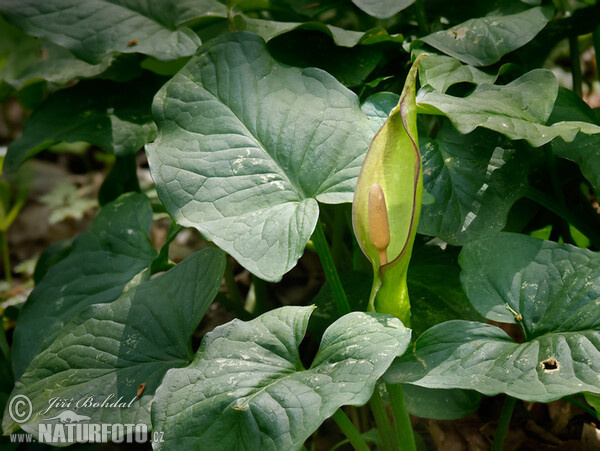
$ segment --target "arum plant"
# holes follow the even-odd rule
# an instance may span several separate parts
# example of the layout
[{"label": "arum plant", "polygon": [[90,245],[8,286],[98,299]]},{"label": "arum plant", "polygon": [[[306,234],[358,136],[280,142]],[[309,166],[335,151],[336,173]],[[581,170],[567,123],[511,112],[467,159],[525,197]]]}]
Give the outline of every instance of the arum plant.
[{"label": "arum plant", "polygon": [[[407,273],[419,217],[423,188],[423,171],[419,152],[416,117],[415,90],[417,70],[421,57],[418,57],[409,71],[400,100],[372,141],[361,170],[353,200],[353,226],[359,245],[372,264],[374,275],[368,310],[391,314],[399,318],[408,327],[410,323],[410,306],[407,283]],[[387,385],[395,426],[395,434],[388,440],[390,433],[383,405],[377,392],[373,395],[371,406],[386,449],[401,446],[405,449],[416,449],[409,416],[405,404],[403,391],[401,385]]]},{"label": "arum plant", "polygon": [[422,56],[418,56],[409,73],[399,102],[372,141],[360,173],[353,199],[353,226],[359,245],[373,265],[374,277],[368,310],[392,314],[400,319],[408,327],[410,323],[410,307],[407,285],[407,272],[417,228],[423,189],[423,172],[418,146],[415,97],[417,68]]}]

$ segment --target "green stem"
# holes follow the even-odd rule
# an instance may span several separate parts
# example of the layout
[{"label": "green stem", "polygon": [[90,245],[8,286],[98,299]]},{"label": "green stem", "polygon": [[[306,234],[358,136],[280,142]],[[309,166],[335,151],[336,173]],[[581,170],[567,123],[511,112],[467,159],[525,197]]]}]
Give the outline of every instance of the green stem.
[{"label": "green stem", "polygon": [[503,405],[500,416],[495,436],[492,444],[491,451],[502,451],[505,438],[509,429],[510,422],[515,405],[517,400],[513,397],[507,396]]},{"label": "green stem", "polygon": [[[550,177],[552,187],[554,194],[560,205],[562,207],[566,210],[566,203],[561,184],[559,179],[555,156],[554,156],[551,145],[547,144],[543,148],[547,166]],[[570,231],[568,222],[561,217],[559,223],[559,229],[565,243],[575,244]]]},{"label": "green stem", "polygon": [[570,403],[580,408],[597,420],[600,420],[600,419],[596,411],[578,400],[571,396],[566,396],[564,399]]},{"label": "green stem", "polygon": [[348,439],[354,448],[359,451],[369,451],[370,449],[364,439],[341,408],[339,408],[332,417],[339,427],[344,434]]},{"label": "green stem", "polygon": [[254,290],[255,300],[255,309],[254,313],[256,317],[257,316],[268,311],[269,310],[269,306],[267,290],[267,286],[265,281],[254,275],[252,275],[252,282]]},{"label": "green stem", "polygon": [[1,241],[3,257],[3,261],[5,274],[5,279],[9,286],[9,292],[12,288],[12,272],[10,262],[10,255],[8,245],[7,232],[2,230],[1,235]]},{"label": "green stem", "polygon": [[377,385],[369,402],[370,407],[372,412],[379,432],[382,440],[382,451],[396,451],[398,448],[395,433],[389,421],[388,415],[378,390]]},{"label": "green stem", "polygon": [[596,75],[598,80],[600,81],[600,63],[599,65],[600,59],[600,26],[596,28],[595,28],[592,34],[593,46],[594,46],[596,62],[596,71],[597,71]]},{"label": "green stem", "polygon": [[559,204],[556,199],[552,198],[543,192],[530,186],[527,190],[525,197],[529,198],[557,215],[561,217],[576,228],[589,239],[593,245],[600,248],[600,234],[597,229],[581,219],[580,217],[570,211],[565,207]]},{"label": "green stem", "polygon": [[415,3],[416,12],[416,16],[420,32],[425,35],[428,34],[428,25],[427,21],[425,8],[423,0],[416,0]]},{"label": "green stem", "polygon": [[398,384],[386,384],[386,387],[389,394],[392,412],[394,420],[394,426],[398,443],[403,451],[416,451],[416,445],[410,417],[406,407],[403,389],[402,385]]},{"label": "green stem", "polygon": [[350,307],[340,279],[334,264],[333,260],[321,222],[318,220],[313,237],[313,241],[319,256],[326,278],[330,285],[335,303],[339,314],[341,316],[351,312]]},{"label": "green stem", "polygon": [[230,299],[235,303],[243,308],[244,307],[244,303],[239,292],[234,276],[232,268],[228,258],[227,262],[224,275],[227,289]]},{"label": "green stem", "polygon": [[578,35],[570,35],[568,39],[569,45],[569,51],[571,63],[571,67],[573,84],[573,90],[577,96],[581,98],[583,94],[582,91],[582,75],[581,68],[580,55],[578,43]]}]

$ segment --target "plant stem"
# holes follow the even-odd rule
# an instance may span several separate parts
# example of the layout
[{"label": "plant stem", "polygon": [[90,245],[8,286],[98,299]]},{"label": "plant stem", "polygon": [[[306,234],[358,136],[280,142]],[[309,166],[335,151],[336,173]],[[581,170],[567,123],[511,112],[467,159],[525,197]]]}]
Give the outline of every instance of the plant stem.
[{"label": "plant stem", "polygon": [[491,451],[502,451],[504,441],[508,431],[513,411],[517,400],[513,397],[507,396],[503,405],[500,416],[495,436],[492,444]]},{"label": "plant stem", "polygon": [[369,405],[373,414],[376,424],[382,440],[382,447],[383,451],[393,451],[398,450],[398,445],[394,431],[391,426],[389,420],[386,410],[378,390],[377,385],[369,402]]},{"label": "plant stem", "polygon": [[561,217],[571,224],[587,237],[593,245],[600,248],[600,234],[595,228],[567,209],[545,193],[533,187],[528,187],[525,197],[529,198],[557,215]]},{"label": "plant stem", "polygon": [[3,262],[5,274],[5,279],[9,286],[9,292],[12,288],[12,272],[10,262],[10,255],[8,245],[7,232],[2,230],[1,235],[1,241],[3,258]]},{"label": "plant stem", "polygon": [[596,64],[596,72],[597,70],[596,76],[599,81],[600,81],[600,64],[599,66],[600,58],[600,26],[597,26],[592,33],[593,47],[594,45]]},{"label": "plant stem", "polygon": [[568,39],[569,45],[569,51],[571,63],[571,67],[573,84],[573,90],[577,96],[581,98],[583,94],[582,91],[582,75],[581,68],[580,55],[578,43],[578,35],[570,35]]},{"label": "plant stem", "polygon": [[390,397],[390,402],[393,415],[396,437],[400,447],[404,451],[416,451],[416,445],[411,422],[408,411],[406,407],[402,384],[385,384]]},{"label": "plant stem", "polygon": [[359,451],[369,451],[370,449],[362,436],[355,427],[345,413],[340,407],[332,417],[338,426],[339,427],[355,449]]},{"label": "plant stem", "polygon": [[257,316],[268,311],[269,310],[269,306],[267,290],[266,282],[258,277],[252,274],[252,282],[254,291],[255,299],[255,309],[254,313],[256,317]]},{"label": "plant stem", "polygon": [[[566,204],[560,181],[558,175],[558,171],[556,165],[556,160],[550,144],[546,144],[543,149],[550,178],[552,187],[554,194],[560,205],[562,207],[566,209]],[[572,238],[568,223],[562,216],[559,221],[559,229],[565,243],[575,244]]]},{"label": "plant stem", "polygon": [[319,256],[326,278],[330,285],[333,296],[339,315],[342,316],[351,312],[350,307],[340,279],[334,264],[333,260],[321,222],[318,220],[313,237],[313,241]]},{"label": "plant stem", "polygon": [[566,396],[564,399],[570,403],[580,408],[597,420],[600,420],[600,418],[598,414],[597,414],[595,410],[589,407],[575,398],[571,396]]},{"label": "plant stem", "polygon": [[423,0],[416,0],[415,3],[416,12],[416,16],[420,32],[426,34],[429,32],[428,27],[425,8]]},{"label": "plant stem", "polygon": [[227,289],[230,299],[235,303],[243,308],[244,308],[244,303],[241,297],[238,289],[235,280],[232,268],[228,259],[225,267],[225,271],[224,275]]}]

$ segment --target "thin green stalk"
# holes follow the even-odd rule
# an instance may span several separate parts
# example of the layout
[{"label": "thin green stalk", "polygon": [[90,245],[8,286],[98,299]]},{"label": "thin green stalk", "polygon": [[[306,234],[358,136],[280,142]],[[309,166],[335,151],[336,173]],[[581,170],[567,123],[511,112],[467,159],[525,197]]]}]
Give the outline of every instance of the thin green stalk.
[{"label": "thin green stalk", "polygon": [[243,307],[244,303],[239,292],[229,260],[228,260],[225,267],[225,271],[224,275],[227,289],[230,299],[237,304]]},{"label": "thin green stalk", "polygon": [[596,75],[598,80],[600,81],[600,27],[599,25],[592,33],[593,46],[594,46],[596,62],[596,71],[597,71]]},{"label": "thin green stalk", "polygon": [[[551,147],[548,143],[543,148],[549,175],[554,194],[558,200],[559,204],[566,209],[566,204],[564,195],[558,175],[558,171],[556,165],[556,160]],[[574,244],[573,238],[572,238],[568,222],[561,217],[559,223],[559,229],[565,243]]]},{"label": "thin green stalk", "polygon": [[394,428],[396,433],[396,437],[401,449],[404,451],[417,451],[413,430],[408,411],[406,406],[402,384],[386,384],[386,388],[390,397],[390,401],[394,422]]},{"label": "thin green stalk", "polygon": [[559,204],[556,200],[545,193],[533,187],[528,187],[525,197],[529,198],[557,215],[561,217],[571,224],[587,237],[595,247],[600,247],[600,234],[597,229],[581,219],[580,217],[570,211],[565,207]]},{"label": "thin green stalk", "polygon": [[423,0],[415,0],[416,15],[418,24],[420,32],[424,34],[429,34],[429,28],[426,16],[425,8]]},{"label": "thin green stalk", "polygon": [[7,232],[2,230],[1,235],[1,241],[3,257],[3,261],[5,274],[5,279],[9,286],[9,292],[12,288],[12,272],[10,262],[10,255],[8,245]]},{"label": "thin green stalk", "polygon": [[517,400],[513,397],[507,396],[503,405],[500,416],[495,436],[492,444],[491,451],[502,451],[504,442],[508,431],[513,411]]},{"label": "thin green stalk", "polygon": [[370,449],[362,436],[341,408],[336,411],[332,417],[338,426],[344,434],[348,439],[354,448],[359,451],[369,451]]},{"label": "thin green stalk", "polygon": [[596,411],[583,403],[579,401],[575,398],[571,396],[566,396],[564,399],[570,403],[580,408],[597,420],[600,420],[600,418]]},{"label": "thin green stalk", "polygon": [[362,426],[358,411],[359,408],[357,407],[352,406],[348,406],[349,412],[351,419],[352,423],[355,425],[356,429],[360,432],[362,432]]},{"label": "thin green stalk", "polygon": [[369,405],[373,414],[376,424],[382,440],[382,451],[394,451],[398,450],[398,445],[394,431],[389,421],[388,415],[378,390],[377,385],[369,402]]},{"label": "thin green stalk", "polygon": [[269,304],[268,299],[266,282],[258,277],[252,274],[252,282],[254,290],[255,300],[255,316],[266,312],[269,310]]},{"label": "thin green stalk", "polygon": [[342,316],[351,312],[350,307],[340,279],[334,264],[333,260],[321,222],[318,220],[313,237],[313,241],[323,268],[325,273],[326,278],[330,285],[333,296],[339,315]]},{"label": "thin green stalk", "polygon": [[581,98],[583,94],[582,89],[582,73],[581,68],[580,55],[577,35],[570,35],[568,39],[569,45],[569,51],[571,63],[571,67],[573,84],[573,90],[577,96]]}]

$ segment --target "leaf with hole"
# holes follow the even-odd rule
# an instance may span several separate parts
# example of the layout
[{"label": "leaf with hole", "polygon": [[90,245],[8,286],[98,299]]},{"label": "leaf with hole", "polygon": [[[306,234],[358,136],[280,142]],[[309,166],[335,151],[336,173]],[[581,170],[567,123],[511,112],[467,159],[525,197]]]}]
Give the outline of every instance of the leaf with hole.
[{"label": "leaf with hole", "polygon": [[266,313],[249,322],[233,321],[217,328],[206,335],[191,365],[186,368],[169,370],[157,392],[152,409],[154,429],[164,431],[164,443],[158,444],[158,449],[203,447],[216,450],[226,450],[241,447],[249,449],[296,449],[329,417],[342,405],[363,405],[369,400],[377,380],[396,356],[404,352],[410,339],[410,330],[405,328],[399,320],[388,315],[353,312],[339,319],[325,331],[319,350],[310,367],[306,370],[301,363],[298,348],[304,336],[313,307],[283,307]]},{"label": "leaf with hole", "polygon": [[582,391],[600,393],[600,257],[597,253],[567,245],[544,241],[518,234],[502,233],[495,237],[472,242],[464,247],[460,257],[463,274],[462,281],[470,301],[487,318],[502,322],[517,322],[526,342],[516,343],[501,329],[492,325],[466,321],[451,321],[437,325],[425,332],[415,343],[412,352],[397,360],[386,374],[386,381],[394,383],[410,383],[427,388],[456,388],[473,389],[487,395],[502,393],[528,401],[547,402]]}]

